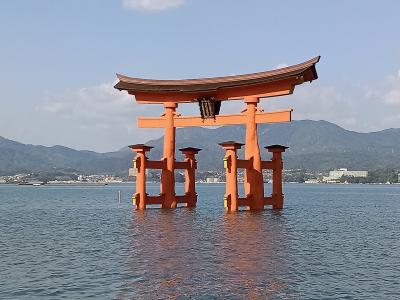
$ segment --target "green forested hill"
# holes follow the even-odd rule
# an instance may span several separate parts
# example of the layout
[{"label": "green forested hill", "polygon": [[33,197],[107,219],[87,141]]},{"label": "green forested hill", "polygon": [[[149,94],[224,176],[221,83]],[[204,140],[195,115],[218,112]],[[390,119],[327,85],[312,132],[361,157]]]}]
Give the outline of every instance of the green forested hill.
[{"label": "green forested hill", "polygon": [[129,164],[129,151],[121,151],[109,153],[98,153],[91,151],[80,151],[61,146],[45,147],[46,146],[29,145],[20,143],[6,139],[0,137],[0,175],[11,175],[19,173],[28,173],[44,171],[54,171],[62,169],[72,172],[77,172],[90,174],[97,173],[116,173],[126,169]]}]

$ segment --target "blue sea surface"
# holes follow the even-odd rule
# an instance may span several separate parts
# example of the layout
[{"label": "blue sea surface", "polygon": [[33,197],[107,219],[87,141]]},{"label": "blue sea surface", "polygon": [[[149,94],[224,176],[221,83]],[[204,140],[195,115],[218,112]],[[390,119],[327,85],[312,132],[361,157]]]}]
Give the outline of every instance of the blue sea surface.
[{"label": "blue sea surface", "polygon": [[[209,185],[197,184],[199,199],[196,209],[181,208],[174,210],[149,209],[144,212],[135,211],[130,200],[134,187],[129,185],[87,186],[22,186],[0,185],[0,299],[400,299],[400,185],[321,185],[285,184],[285,208],[281,211],[266,210],[261,212],[242,211],[236,214],[225,214],[223,207],[224,185],[216,184]],[[158,186],[153,185],[149,187],[149,194],[158,194]],[[118,203],[118,190],[122,197]]]}]

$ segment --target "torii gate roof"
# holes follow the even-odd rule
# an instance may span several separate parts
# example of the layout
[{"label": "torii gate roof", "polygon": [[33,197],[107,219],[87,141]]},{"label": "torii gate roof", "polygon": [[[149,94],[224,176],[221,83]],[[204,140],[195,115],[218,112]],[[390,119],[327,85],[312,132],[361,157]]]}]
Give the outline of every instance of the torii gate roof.
[{"label": "torii gate roof", "polygon": [[248,96],[268,97],[284,95],[293,93],[294,87],[307,81],[312,81],[318,78],[315,65],[319,62],[320,55],[310,60],[296,65],[283,68],[261,72],[241,75],[209,78],[177,80],[159,80],[135,78],[117,74],[119,81],[115,86],[116,89],[128,91],[129,94],[135,95],[137,101],[144,103],[159,103],[171,101],[176,102],[193,102],[205,97],[214,99],[219,101],[242,98]]}]

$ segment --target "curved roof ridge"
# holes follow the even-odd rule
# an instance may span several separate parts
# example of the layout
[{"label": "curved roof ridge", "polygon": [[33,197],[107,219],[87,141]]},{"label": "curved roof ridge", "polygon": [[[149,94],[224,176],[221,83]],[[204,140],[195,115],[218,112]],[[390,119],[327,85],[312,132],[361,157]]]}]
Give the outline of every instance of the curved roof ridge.
[{"label": "curved roof ridge", "polygon": [[[313,66],[320,61],[320,55],[302,63],[282,68],[271,70],[259,72],[240,75],[236,75],[216,77],[193,79],[167,80],[151,79],[147,79],[131,77],[119,74],[116,75],[121,82],[129,84],[148,85],[167,86],[203,84],[233,82],[246,80],[250,80],[268,77],[272,77],[289,74],[294,75],[298,72],[298,74]],[[118,88],[118,83],[115,87]]]}]

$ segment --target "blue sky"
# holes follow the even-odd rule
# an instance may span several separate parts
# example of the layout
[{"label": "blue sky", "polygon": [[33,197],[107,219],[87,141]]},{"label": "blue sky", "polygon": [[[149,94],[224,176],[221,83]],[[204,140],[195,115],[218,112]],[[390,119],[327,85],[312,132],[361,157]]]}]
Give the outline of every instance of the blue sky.
[{"label": "blue sky", "polygon": [[[298,87],[292,96],[264,100],[261,105],[267,110],[293,107],[295,119],[324,119],[339,124],[347,129],[365,132],[400,126],[400,1],[391,0],[371,1],[305,1],[145,0],[94,0],[76,1],[15,0],[0,2],[0,136],[27,143],[51,145],[59,144],[81,149],[104,151],[116,150],[128,144],[144,142],[161,134],[159,130],[137,130],[135,118],[139,115],[160,115],[160,107],[136,105],[132,97],[114,90],[115,73],[148,78],[189,78],[247,73],[298,63],[318,55],[323,56],[317,67],[320,78],[315,82]],[[241,103],[234,103],[223,106],[223,112],[239,111]],[[185,106],[179,109],[186,114],[197,114],[197,107]]]}]

